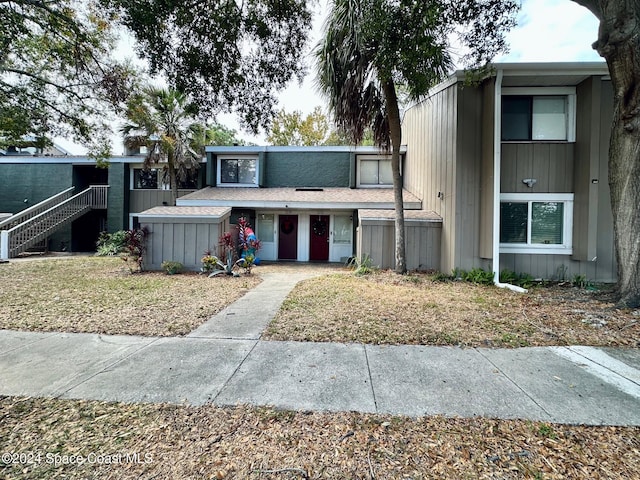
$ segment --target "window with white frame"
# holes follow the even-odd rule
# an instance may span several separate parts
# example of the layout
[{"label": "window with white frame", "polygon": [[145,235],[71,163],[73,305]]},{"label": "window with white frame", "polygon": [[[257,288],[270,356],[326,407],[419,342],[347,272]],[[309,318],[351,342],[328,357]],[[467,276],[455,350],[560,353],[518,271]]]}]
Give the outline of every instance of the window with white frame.
[{"label": "window with white frame", "polygon": [[154,190],[161,189],[165,190],[169,189],[168,183],[163,183],[164,176],[162,168],[153,168],[145,169],[142,167],[132,169],[132,189],[139,190]]},{"label": "window with white frame", "polygon": [[[170,189],[168,173],[164,168],[150,168],[146,169],[142,166],[132,168],[131,173],[131,188],[134,190],[158,190],[156,189],[166,190]],[[198,188],[198,170],[191,170],[185,178],[178,181],[178,189],[185,189],[194,190]]]},{"label": "window with white frame", "polygon": [[258,186],[258,157],[236,157],[218,157],[217,168],[217,184],[220,186],[240,186],[245,187],[249,186],[254,187]]},{"label": "window with white frame", "polygon": [[503,88],[502,105],[501,136],[503,141],[575,141],[575,89],[571,87],[564,88]]},{"label": "window with white frame", "polygon": [[359,187],[378,187],[387,188],[393,186],[393,180],[391,162],[391,158],[387,156],[359,156],[357,168],[357,183]]},{"label": "window with white frame", "polygon": [[572,254],[572,246],[573,194],[502,194],[500,205],[500,251],[506,253]]},{"label": "window with white frame", "polygon": [[349,215],[334,215],[333,240],[333,244],[350,244],[352,241],[352,217]]}]

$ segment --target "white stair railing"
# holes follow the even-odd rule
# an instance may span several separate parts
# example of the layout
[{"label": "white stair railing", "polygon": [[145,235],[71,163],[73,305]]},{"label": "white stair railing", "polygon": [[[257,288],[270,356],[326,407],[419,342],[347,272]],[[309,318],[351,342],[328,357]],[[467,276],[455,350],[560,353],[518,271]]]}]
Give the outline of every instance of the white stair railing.
[{"label": "white stair railing", "polygon": [[90,187],[74,196],[70,197],[13,227],[9,229],[0,231],[0,259],[5,260],[16,256],[51,235],[54,231],[71,222],[91,209],[103,209],[107,207],[107,199],[108,185],[89,186]]},{"label": "white stair railing", "polygon": [[7,230],[49,209],[59,203],[71,197],[75,188],[76,187],[71,187],[46,199],[30,207],[15,214],[0,222],[0,230]]}]

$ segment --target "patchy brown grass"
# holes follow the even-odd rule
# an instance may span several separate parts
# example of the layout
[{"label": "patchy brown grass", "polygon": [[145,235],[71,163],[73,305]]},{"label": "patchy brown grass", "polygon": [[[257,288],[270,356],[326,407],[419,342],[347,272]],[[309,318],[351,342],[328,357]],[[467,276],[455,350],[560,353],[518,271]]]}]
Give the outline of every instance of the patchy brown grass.
[{"label": "patchy brown grass", "polygon": [[463,282],[434,280],[432,276],[418,274],[399,276],[388,271],[359,277],[352,275],[329,275],[301,282],[285,301],[279,313],[267,330],[266,339],[281,340],[354,342],[380,344],[411,344],[507,347],[557,345],[640,346],[640,311],[615,309],[612,301],[606,294],[575,288],[569,285],[537,288],[524,295],[507,290]]},{"label": "patchy brown grass", "polygon": [[[89,401],[0,397],[0,455],[0,478],[23,479],[311,479],[359,478],[368,479],[485,478],[572,478],[615,479],[640,478],[640,428],[568,426],[529,421],[432,417],[419,418],[351,413],[293,412],[265,408],[129,404]],[[525,296],[507,291],[455,282],[434,282],[426,276],[398,277],[388,272],[360,278],[306,265],[304,269],[325,275],[299,284],[270,328],[270,338],[351,341],[378,343],[417,343],[507,346],[574,343],[601,345],[630,345],[638,342],[637,312],[613,310],[605,297],[567,287],[536,290]],[[119,259],[85,258],[0,264],[0,328],[152,335],[185,334],[260,281],[256,276],[236,278],[154,274],[130,275]],[[275,265],[256,268],[256,273],[279,271]]]},{"label": "patchy brown grass", "polygon": [[174,336],[187,334],[261,281],[254,275],[234,278],[222,275],[209,279],[205,276],[194,274],[168,275],[157,272],[131,274],[120,258],[90,257],[9,262],[0,266],[0,329],[77,332],[129,335]]},{"label": "patchy brown grass", "polygon": [[640,429],[628,427],[593,427],[556,425],[537,422],[433,417],[416,419],[396,416],[343,413],[292,412],[250,407],[218,408],[209,405],[199,407],[0,397],[0,452],[18,455],[0,458],[0,477],[15,479],[317,479],[356,478],[368,479],[485,478],[544,478],[627,479],[640,477]]}]

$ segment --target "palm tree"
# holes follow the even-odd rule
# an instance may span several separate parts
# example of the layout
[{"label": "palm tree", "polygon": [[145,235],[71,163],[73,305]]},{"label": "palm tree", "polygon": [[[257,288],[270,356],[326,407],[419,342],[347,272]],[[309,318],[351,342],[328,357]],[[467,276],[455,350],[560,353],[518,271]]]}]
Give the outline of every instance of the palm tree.
[{"label": "palm tree", "polygon": [[355,145],[360,143],[367,128],[371,128],[376,145],[391,151],[395,210],[395,270],[399,273],[406,273],[404,232],[403,183],[400,170],[401,120],[397,91],[400,84],[411,102],[424,97],[432,86],[444,78],[453,65],[449,44],[452,34],[458,33],[461,44],[469,48],[468,63],[479,65],[488,62],[494,54],[505,48],[503,33],[513,25],[513,16],[517,10],[517,2],[513,0],[486,3],[481,0],[440,1],[418,2],[414,0],[334,0],[325,28],[325,36],[316,49],[318,84],[321,91],[327,98],[339,128],[350,136]]},{"label": "palm tree", "polygon": [[[355,144],[361,143],[368,126],[373,133],[374,142],[380,147],[391,151],[395,210],[395,269],[397,273],[406,273],[404,229],[403,184],[400,170],[401,122],[395,79],[397,69],[392,58],[385,58],[381,55],[382,37],[377,38],[376,31],[381,35],[388,25],[373,23],[377,17],[371,7],[381,6],[367,0],[335,0],[325,26],[325,38],[318,46],[316,52],[319,88],[327,98],[339,128],[350,136]],[[450,62],[440,49],[438,61],[434,63],[431,84],[444,73]]]},{"label": "palm tree", "polygon": [[178,183],[189,179],[198,168],[203,155],[200,132],[201,128],[195,120],[196,110],[189,100],[188,96],[178,91],[149,86],[142,89],[140,94],[134,96],[127,106],[126,115],[128,121],[121,130],[125,137],[125,145],[130,148],[144,146],[148,147],[144,163],[146,169],[153,164],[166,163],[165,182],[170,184],[173,206],[177,197]]}]

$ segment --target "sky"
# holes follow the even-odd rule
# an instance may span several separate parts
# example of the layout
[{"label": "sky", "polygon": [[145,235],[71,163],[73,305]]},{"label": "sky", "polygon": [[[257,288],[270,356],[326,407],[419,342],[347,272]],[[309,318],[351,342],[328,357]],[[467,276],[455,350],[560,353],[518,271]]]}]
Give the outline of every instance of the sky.
[{"label": "sky", "polygon": [[[517,20],[518,26],[506,35],[511,51],[496,58],[496,62],[544,62],[577,61],[604,61],[591,46],[597,38],[598,22],[594,15],[585,8],[570,0],[524,0]],[[295,81],[280,95],[280,107],[288,112],[299,110],[304,114],[310,113],[318,105],[325,107],[326,103],[316,90],[312,66],[309,73],[301,86]],[[311,45],[315,45],[322,36],[322,23],[328,12],[327,4],[323,1],[321,6],[315,9],[316,19],[314,23]],[[258,144],[266,144],[263,136],[253,136],[240,130],[232,115],[222,115],[217,119],[238,131],[240,137]],[[312,61],[308,55],[308,62]]]},{"label": "sky", "polygon": [[[585,8],[570,0],[523,0],[516,27],[506,36],[511,51],[496,58],[495,62],[549,62],[572,61],[603,61],[590,45],[597,39],[598,23],[595,17]],[[309,65],[309,73],[301,85],[295,80],[280,95],[279,107],[288,112],[298,110],[307,115],[318,105],[324,107],[326,103],[318,93],[315,87],[310,52],[322,36],[323,19],[327,16],[328,8],[326,0],[321,0],[319,5],[315,7],[315,19],[306,58]],[[238,136],[247,141],[262,145],[266,144],[265,135],[254,136],[241,130],[233,114],[222,114],[217,117],[218,122],[238,131]],[[64,141],[63,145],[73,153],[84,153],[81,149]],[[121,142],[114,140],[113,154],[122,154]],[[130,49],[126,56],[133,55]]]}]

